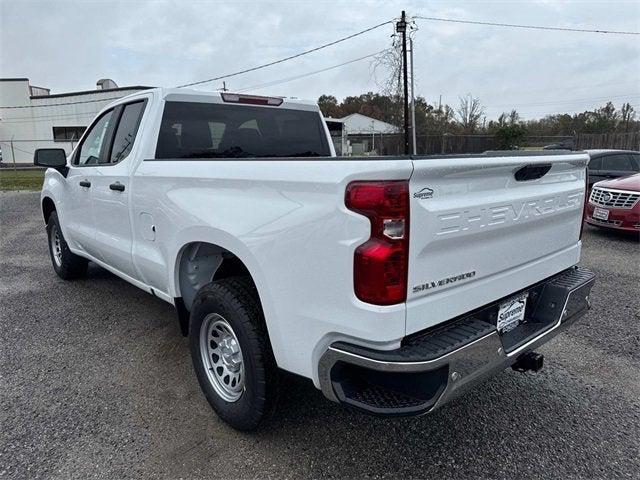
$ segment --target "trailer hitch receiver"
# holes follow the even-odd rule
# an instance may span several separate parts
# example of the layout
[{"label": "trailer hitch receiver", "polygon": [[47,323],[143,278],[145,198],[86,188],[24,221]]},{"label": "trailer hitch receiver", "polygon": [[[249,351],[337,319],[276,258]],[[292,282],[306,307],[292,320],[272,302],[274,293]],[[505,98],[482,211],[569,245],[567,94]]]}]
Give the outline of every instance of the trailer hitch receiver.
[{"label": "trailer hitch receiver", "polygon": [[512,369],[519,372],[523,372],[530,371],[537,372],[542,369],[544,360],[544,356],[536,352],[528,352],[522,356],[512,365]]}]

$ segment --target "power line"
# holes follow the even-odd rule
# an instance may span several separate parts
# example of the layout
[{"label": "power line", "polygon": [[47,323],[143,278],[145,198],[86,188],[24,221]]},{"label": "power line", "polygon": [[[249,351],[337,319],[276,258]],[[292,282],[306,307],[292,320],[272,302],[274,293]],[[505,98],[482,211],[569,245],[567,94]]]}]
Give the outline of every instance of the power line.
[{"label": "power line", "polygon": [[[518,112],[519,115],[525,117],[534,117],[533,120],[539,120],[552,115],[568,115],[572,116],[581,114],[585,113],[585,110],[569,110],[571,111],[562,110],[560,111],[555,111],[540,113],[541,112],[519,111]],[[635,109],[639,108],[639,106],[634,104],[630,105]]]},{"label": "power line", "polygon": [[546,88],[531,90],[524,90],[520,88],[508,90],[495,90],[489,93],[486,92],[482,93],[473,92],[475,96],[481,97],[491,95],[499,94],[502,96],[512,93],[523,94],[540,93],[544,93],[552,91],[561,91],[589,89],[606,86],[607,87],[623,85],[636,85],[638,81],[628,81],[626,82],[610,82],[595,84],[565,85],[562,87]]},{"label": "power line", "polygon": [[312,71],[306,73],[269,82],[248,87],[245,87],[234,91],[242,92],[259,89],[290,82],[310,76],[328,71],[376,56],[389,50],[390,49],[386,49],[358,58],[335,65],[318,70]]},{"label": "power line", "polygon": [[490,26],[527,29],[547,30],[571,32],[608,34],[631,35],[640,35],[640,32],[622,31],[591,29],[587,29],[564,27],[557,27],[533,25],[503,23],[450,19],[434,17],[420,16],[415,16],[412,18],[432,21],[467,24]]},{"label": "power line", "polygon": [[512,108],[519,107],[541,107],[557,105],[591,102],[601,101],[624,98],[627,99],[631,99],[640,98],[640,94],[628,94],[626,95],[609,96],[586,98],[567,100],[561,100],[530,103],[510,104],[500,104],[488,106],[486,107],[489,108],[512,107]]},{"label": "power line", "polygon": [[236,72],[200,81],[180,85],[176,88],[180,88],[192,86],[228,78],[247,73],[285,62],[320,50],[337,44],[356,37],[388,24],[392,24],[393,20],[389,20],[353,34],[308,50],[274,61],[254,67],[249,68]]}]

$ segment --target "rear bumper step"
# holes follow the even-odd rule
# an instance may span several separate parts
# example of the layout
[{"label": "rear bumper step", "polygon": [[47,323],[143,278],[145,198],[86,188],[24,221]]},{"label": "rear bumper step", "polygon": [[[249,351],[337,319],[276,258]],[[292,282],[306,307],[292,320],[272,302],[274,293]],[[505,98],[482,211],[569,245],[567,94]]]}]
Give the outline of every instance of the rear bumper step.
[{"label": "rear bumper step", "polygon": [[452,399],[465,389],[485,378],[518,362],[526,363],[528,354],[582,316],[589,308],[589,294],[595,280],[594,273],[580,267],[574,267],[524,290],[529,298],[523,323],[508,333],[500,333],[496,328],[496,317],[500,300],[449,322],[445,325],[406,337],[400,348],[390,351],[380,351],[343,342],[333,343],[321,357],[319,364],[319,379],[323,393],[327,398],[369,413],[388,416],[416,415],[429,412]]}]

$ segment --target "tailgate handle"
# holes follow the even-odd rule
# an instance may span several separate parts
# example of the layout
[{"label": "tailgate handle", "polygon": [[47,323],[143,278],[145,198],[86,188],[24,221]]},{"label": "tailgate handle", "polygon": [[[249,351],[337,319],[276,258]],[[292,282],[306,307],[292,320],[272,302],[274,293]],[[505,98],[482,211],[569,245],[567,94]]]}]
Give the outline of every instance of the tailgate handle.
[{"label": "tailgate handle", "polygon": [[551,164],[543,164],[539,165],[527,165],[517,170],[514,175],[517,181],[526,181],[538,179],[544,176],[551,168]]}]

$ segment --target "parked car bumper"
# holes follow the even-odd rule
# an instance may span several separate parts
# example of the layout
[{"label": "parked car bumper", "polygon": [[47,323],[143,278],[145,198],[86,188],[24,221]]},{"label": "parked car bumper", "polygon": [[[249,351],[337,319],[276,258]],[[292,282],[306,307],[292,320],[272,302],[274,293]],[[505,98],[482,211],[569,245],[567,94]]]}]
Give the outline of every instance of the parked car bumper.
[{"label": "parked car bumper", "polygon": [[[622,209],[618,208],[600,207],[591,203],[587,203],[587,209],[585,218],[586,222],[592,225],[614,229],[635,232],[640,231],[640,201],[633,208]],[[609,212],[606,220],[593,217],[595,208],[600,208]]]},{"label": "parked car bumper", "polygon": [[495,326],[499,306],[505,298],[438,327],[406,337],[399,349],[391,351],[380,351],[343,342],[333,343],[321,357],[319,364],[319,377],[322,391],[327,398],[371,414],[390,416],[417,415],[427,413],[444,404],[478,382],[510,366],[566,328],[590,309],[589,294],[595,280],[594,274],[584,268],[574,267],[513,295],[528,293],[525,321],[509,333],[500,333]]}]

